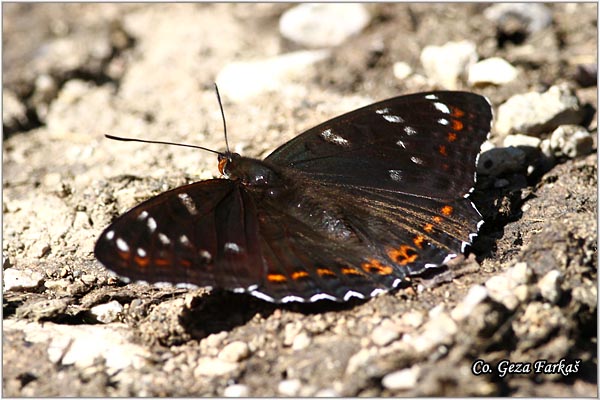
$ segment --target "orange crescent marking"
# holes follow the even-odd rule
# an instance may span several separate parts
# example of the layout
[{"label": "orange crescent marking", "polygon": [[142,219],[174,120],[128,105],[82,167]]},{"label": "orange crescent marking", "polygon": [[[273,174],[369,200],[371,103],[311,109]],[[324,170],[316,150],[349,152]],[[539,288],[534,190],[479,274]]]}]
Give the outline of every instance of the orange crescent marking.
[{"label": "orange crescent marking", "polygon": [[423,228],[425,231],[429,233],[433,231],[433,225],[429,223],[426,223]]},{"label": "orange crescent marking", "polygon": [[[418,254],[416,253],[415,249],[408,245],[403,244],[399,248],[390,250],[388,252],[388,256],[397,263],[401,265],[405,265],[411,262],[413,262],[418,258]],[[409,252],[413,253],[409,255]]]},{"label": "orange crescent marking", "polygon": [[452,122],[452,126],[453,130],[458,131],[459,131],[463,130],[464,126],[464,125],[461,121],[453,119]]},{"label": "orange crescent marking", "polygon": [[373,259],[372,259],[368,262],[362,263],[361,266],[365,271],[370,273],[371,272],[375,271],[380,275],[388,275],[392,273],[393,272],[393,268],[391,266],[383,264],[377,260]]},{"label": "orange crescent marking", "polygon": [[138,256],[134,256],[134,263],[138,266],[142,268],[145,268],[149,263],[149,259],[145,257],[143,258]]},{"label": "orange crescent marking", "polygon": [[447,152],[446,147],[445,145],[440,145],[438,150],[441,155],[446,156],[447,156]]},{"label": "orange crescent marking", "polygon": [[454,142],[457,138],[457,134],[453,132],[449,132],[447,138],[448,136],[448,141],[450,142]]},{"label": "orange crescent marking", "polygon": [[433,218],[434,222],[438,223],[438,224],[442,222],[442,218],[438,216],[434,216]]},{"label": "orange crescent marking", "polygon": [[346,275],[363,275],[360,272],[352,268],[347,268],[347,267],[341,269],[341,272]]},{"label": "orange crescent marking", "polygon": [[460,117],[464,116],[465,112],[459,108],[457,107],[451,107],[452,110],[451,115],[454,117],[460,118]]},{"label": "orange crescent marking", "polygon": [[291,277],[295,280],[307,277],[309,276],[308,272],[304,271],[297,271],[292,273]]},{"label": "orange crescent marking", "polygon": [[318,275],[321,276],[327,275],[328,276],[335,276],[335,273],[329,269],[325,268],[318,268],[317,271]]},{"label": "orange crescent marking", "polygon": [[417,235],[413,240],[413,242],[418,248],[422,249],[423,247],[424,240],[424,236],[421,235]]},{"label": "orange crescent marking", "polygon": [[445,205],[441,210],[442,214],[445,214],[443,215],[448,216],[452,214],[453,212],[453,207],[448,205]]},{"label": "orange crescent marking", "polygon": [[171,265],[171,264],[170,260],[162,258],[158,258],[154,260],[154,264],[159,267],[163,267]]},{"label": "orange crescent marking", "polygon": [[281,274],[268,274],[267,276],[267,280],[271,282],[284,282],[287,280],[285,276]]}]

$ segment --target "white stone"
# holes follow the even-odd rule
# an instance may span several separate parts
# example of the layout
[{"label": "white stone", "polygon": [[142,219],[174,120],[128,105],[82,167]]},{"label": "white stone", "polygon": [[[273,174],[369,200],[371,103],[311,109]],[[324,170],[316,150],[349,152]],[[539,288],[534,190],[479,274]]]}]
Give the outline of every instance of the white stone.
[{"label": "white stone", "polygon": [[469,41],[462,41],[460,42],[449,42],[442,46],[426,46],[421,53],[420,59],[428,77],[441,86],[446,89],[456,89],[458,85],[458,80],[461,75],[465,74],[470,65],[474,64],[477,60],[478,56],[476,50],[475,44]]},{"label": "white stone", "polygon": [[314,48],[332,47],[341,44],[351,36],[360,32],[367,26],[370,20],[370,15],[364,5],[356,3],[305,3],[296,6],[286,11],[279,20],[279,29],[282,36],[305,47]]},{"label": "white stone", "polygon": [[512,146],[514,147],[521,146],[525,146],[537,148],[541,145],[541,139],[533,136],[524,135],[520,134],[511,134],[513,135],[508,135],[504,138],[503,145],[504,147],[508,147]]},{"label": "white stone", "polygon": [[31,289],[38,287],[41,283],[44,277],[41,273],[30,270],[20,270],[13,268],[9,268],[5,270],[4,269],[2,278],[3,280],[4,291],[11,291]]},{"label": "white stone", "polygon": [[452,318],[456,321],[460,321],[465,319],[472,313],[476,306],[482,302],[488,295],[488,291],[484,286],[480,285],[473,285],[469,290],[469,291],[463,300],[452,310],[450,314]]},{"label": "white stone", "polygon": [[74,365],[79,368],[86,368],[94,365],[98,358],[103,359],[110,374],[131,366],[138,368],[144,365],[150,355],[143,347],[130,342],[130,328],[124,324],[118,323],[107,325],[61,325],[48,322],[41,324],[29,322],[5,320],[2,327],[6,330],[19,330],[23,332],[27,341],[38,343],[43,342],[49,342],[48,355],[51,362],[59,362],[63,365]]},{"label": "white stone", "polygon": [[547,300],[552,303],[557,303],[560,299],[562,293],[561,288],[562,274],[557,270],[550,270],[537,284],[537,285],[543,298]]},{"label": "white stone", "polygon": [[115,322],[123,311],[123,307],[118,301],[114,300],[113,301],[95,306],[90,309],[91,314],[100,322],[105,323]]},{"label": "white stone", "polygon": [[237,362],[246,359],[250,355],[250,351],[248,346],[245,342],[241,341],[234,341],[225,346],[219,353],[218,357],[224,361],[233,362]]},{"label": "white stone", "polygon": [[518,74],[518,70],[509,63],[503,59],[498,57],[493,57],[478,62],[470,66],[468,72],[468,83],[472,86],[492,83],[490,84],[500,85],[508,83],[514,80]]},{"label": "white stone", "polygon": [[399,338],[400,334],[391,323],[389,320],[384,320],[381,324],[374,329],[371,335],[371,339],[375,345],[380,347],[385,346]]},{"label": "white stone", "polygon": [[593,149],[593,137],[584,127],[577,125],[561,125],[553,131],[549,139],[550,148],[552,149],[555,156],[559,157],[564,155],[570,158],[574,158],[578,156],[589,154]]},{"label": "white stone", "polygon": [[290,379],[284,380],[279,382],[278,387],[278,391],[280,395],[287,396],[296,396],[301,388],[301,381],[298,379]]},{"label": "white stone", "polygon": [[513,310],[519,305],[519,300],[513,292],[516,286],[514,281],[511,280],[504,275],[499,275],[491,277],[485,284],[488,291],[490,298],[499,303],[504,305],[508,310]]},{"label": "white stone", "polygon": [[326,50],[316,50],[312,51],[299,51],[261,60],[233,62],[227,65],[218,73],[216,80],[222,96],[234,101],[240,102],[261,94],[280,89],[282,85],[293,81],[306,75],[308,69],[317,62],[326,58],[330,53]]},{"label": "white stone", "polygon": [[223,394],[226,397],[249,397],[249,389],[247,385],[239,384],[234,384],[225,388]]},{"label": "white stone", "polygon": [[404,62],[396,62],[393,66],[393,73],[396,79],[400,80],[404,80],[405,79],[411,75],[413,71],[409,64],[408,64]]},{"label": "white stone", "polygon": [[415,365],[410,368],[399,370],[388,374],[383,377],[382,382],[383,386],[388,389],[393,390],[406,390],[414,388],[418,380],[420,372],[420,366]]},{"label": "white stone", "polygon": [[300,332],[299,334],[295,336],[292,342],[292,349],[295,351],[303,350],[309,346],[311,342],[311,339],[309,335],[305,332]]},{"label": "white stone", "polygon": [[212,357],[205,357],[198,360],[196,367],[194,370],[194,376],[219,376],[228,374],[235,371],[238,367],[238,364],[225,361],[218,358]]}]

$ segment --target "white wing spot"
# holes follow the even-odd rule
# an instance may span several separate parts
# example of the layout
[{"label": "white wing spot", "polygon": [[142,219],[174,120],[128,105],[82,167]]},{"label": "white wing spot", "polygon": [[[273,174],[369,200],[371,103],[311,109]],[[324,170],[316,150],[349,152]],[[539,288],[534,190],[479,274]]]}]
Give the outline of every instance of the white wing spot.
[{"label": "white wing spot", "polygon": [[112,240],[114,238],[115,234],[116,233],[112,230],[111,230],[107,232],[105,236],[107,240]]},{"label": "white wing spot", "polygon": [[121,238],[117,238],[116,241],[116,245],[119,250],[123,252],[129,252],[129,247],[125,241]]},{"label": "white wing spot", "polygon": [[157,226],[156,220],[154,218],[150,217],[149,217],[147,221],[147,225],[150,231],[150,232],[154,232],[156,230]]},{"label": "white wing spot", "polygon": [[349,146],[349,141],[342,137],[334,133],[333,133],[331,129],[328,129],[321,132],[321,136],[324,140],[333,144],[345,147]]},{"label": "white wing spot", "polygon": [[402,172],[399,170],[389,170],[389,175],[391,179],[397,182],[401,181],[402,179]]},{"label": "white wing spot", "polygon": [[438,120],[438,123],[442,125],[448,125],[449,123],[450,122],[446,119],[442,118]]},{"label": "white wing spot", "polygon": [[186,193],[179,193],[178,196],[182,203],[190,214],[193,215],[197,215],[198,211],[194,202],[190,196]]},{"label": "white wing spot", "polygon": [[413,127],[407,126],[403,128],[405,129],[404,130],[407,135],[415,135],[417,132]]},{"label": "white wing spot", "polygon": [[444,104],[439,102],[434,102],[433,104],[435,108],[441,112],[446,114],[450,114],[450,110],[447,105]]},{"label": "white wing spot", "polygon": [[226,242],[224,246],[225,251],[228,251],[234,253],[239,253],[241,250],[240,246],[238,244],[231,242]]},{"label": "white wing spot", "polygon": [[137,248],[137,254],[141,257],[146,257],[147,253],[143,248]]},{"label": "white wing spot", "polygon": [[406,149],[406,146],[402,140],[399,140],[395,143],[399,146],[405,149]]},{"label": "white wing spot", "polygon": [[184,234],[179,237],[179,239],[180,243],[187,246],[188,245],[190,245],[190,242],[188,237]]},{"label": "white wing spot", "polygon": [[439,98],[434,94],[428,94],[430,95],[426,95],[425,98],[431,100],[438,100]]},{"label": "white wing spot", "polygon": [[163,233],[159,233],[158,236],[159,240],[165,245],[169,245],[171,242],[169,238]]},{"label": "white wing spot", "polygon": [[417,157],[413,157],[415,156],[411,157],[411,161],[416,164],[421,165],[423,164],[423,160]]},{"label": "white wing spot", "polygon": [[199,253],[200,257],[207,263],[209,263],[212,259],[211,253],[206,250],[200,250]]},{"label": "white wing spot", "polygon": [[145,210],[141,212],[138,216],[138,220],[143,220],[148,217],[148,212]]},{"label": "white wing spot", "polygon": [[383,118],[387,121],[393,123],[401,123],[405,121],[401,118],[401,117],[393,115],[383,115]]},{"label": "white wing spot", "polygon": [[384,108],[382,109],[377,109],[375,112],[378,114],[388,114],[390,110],[389,108]]}]

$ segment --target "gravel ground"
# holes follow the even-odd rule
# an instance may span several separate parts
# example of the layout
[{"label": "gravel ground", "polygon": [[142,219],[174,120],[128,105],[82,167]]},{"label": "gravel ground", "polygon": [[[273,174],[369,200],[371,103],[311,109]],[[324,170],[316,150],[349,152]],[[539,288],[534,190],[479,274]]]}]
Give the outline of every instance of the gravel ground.
[{"label": "gravel ground", "polygon": [[[548,5],[420,4],[372,4],[334,9],[275,4],[3,4],[3,368],[3,395],[17,396],[597,396],[597,4],[559,4]],[[370,102],[405,93],[444,88],[464,89],[488,96],[498,121],[479,164],[480,177],[473,197],[486,221],[470,257],[429,276],[418,277],[400,290],[366,301],[277,306],[245,295],[125,284],[110,276],[92,256],[96,237],[115,217],[145,199],[173,187],[218,175],[214,154],[174,147],[113,142],[102,137],[106,133],[197,144],[216,149],[223,149],[221,118],[212,83],[220,82],[233,150],[260,158],[300,132],[324,120]],[[502,59],[474,67],[473,63],[497,57]]]}]

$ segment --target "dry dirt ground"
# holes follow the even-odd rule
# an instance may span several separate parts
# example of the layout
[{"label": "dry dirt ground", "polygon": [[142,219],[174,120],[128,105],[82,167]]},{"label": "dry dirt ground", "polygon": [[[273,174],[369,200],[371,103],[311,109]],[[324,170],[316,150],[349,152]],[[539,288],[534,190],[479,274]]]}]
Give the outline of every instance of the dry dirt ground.
[{"label": "dry dirt ground", "polygon": [[[146,198],[178,185],[218,175],[215,156],[204,152],[164,146],[112,142],[102,137],[106,133],[198,144],[215,149],[223,149],[221,120],[212,85],[219,71],[234,61],[263,59],[300,48],[280,36],[277,21],[290,4],[135,4],[4,4],[3,9],[3,250],[4,268],[40,273],[40,284],[32,289],[3,291],[3,396],[221,396],[225,395],[462,396],[476,395],[561,396],[597,396],[597,167],[597,153],[559,162],[544,174],[506,176],[501,189],[481,180],[474,196],[487,221],[471,257],[451,276],[422,277],[399,290],[365,302],[276,306],[245,295],[128,285],[109,276],[92,255],[97,235],[118,215]],[[534,35],[499,35],[497,26],[483,17],[484,4],[370,4],[371,23],[359,34],[332,50],[331,56],[279,88],[241,102],[225,98],[230,143],[246,155],[261,157],[305,129],[365,102],[436,88],[425,80],[397,80],[392,73],[393,62],[406,61],[422,76],[419,55],[423,46],[467,39],[476,44],[480,58],[501,56],[519,68],[519,79],[507,86],[475,89],[490,98],[495,108],[511,96],[565,82],[572,84],[581,102],[597,109],[595,72],[592,85],[576,79],[580,61],[596,63],[597,27],[596,4],[551,4],[552,24]],[[471,289],[522,265],[526,264],[526,278],[514,308],[487,297],[464,318],[449,317]],[[552,362],[580,360],[577,371],[566,376],[556,373],[472,374],[472,365],[479,358],[494,367],[502,360],[531,363],[543,358]],[[539,282],[552,270],[559,271],[555,297],[540,293]],[[97,321],[94,306],[116,303],[119,313],[107,323]]]}]

